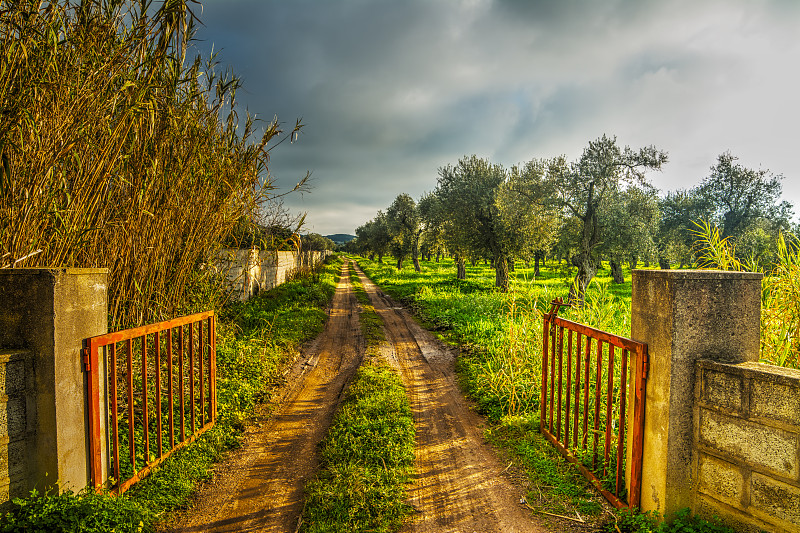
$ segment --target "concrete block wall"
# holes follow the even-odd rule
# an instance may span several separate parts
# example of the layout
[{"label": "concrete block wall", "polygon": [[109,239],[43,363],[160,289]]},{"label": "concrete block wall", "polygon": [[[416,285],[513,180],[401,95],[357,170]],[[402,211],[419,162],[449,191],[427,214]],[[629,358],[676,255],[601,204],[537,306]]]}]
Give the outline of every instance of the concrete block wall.
[{"label": "concrete block wall", "polygon": [[27,447],[31,444],[34,429],[32,426],[33,416],[28,416],[28,412],[34,409],[32,394],[34,390],[32,360],[30,351],[18,349],[0,350],[0,509],[13,498],[27,496],[28,489]]},{"label": "concrete block wall", "polygon": [[698,514],[719,516],[738,531],[800,531],[800,371],[751,362],[731,365],[701,359],[696,364],[693,472],[695,498],[693,508]]},{"label": "concrete block wall", "polygon": [[247,250],[233,249],[222,249],[213,263],[218,272],[224,275],[229,291],[233,297],[239,300],[246,300],[262,291],[269,290],[283,283],[299,270],[315,267],[325,259],[332,252],[304,251],[299,253],[292,251],[260,251],[256,249]]}]

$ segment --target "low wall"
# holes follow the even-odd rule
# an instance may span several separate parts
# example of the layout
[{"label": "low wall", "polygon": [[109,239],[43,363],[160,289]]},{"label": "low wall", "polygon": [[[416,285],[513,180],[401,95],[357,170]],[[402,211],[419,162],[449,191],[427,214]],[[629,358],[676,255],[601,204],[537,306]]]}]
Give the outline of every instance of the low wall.
[{"label": "low wall", "polygon": [[695,500],[693,509],[701,515],[717,515],[738,531],[800,531],[800,371],[756,363],[727,364],[701,360],[696,363],[693,472]]},{"label": "low wall", "polygon": [[297,253],[292,251],[260,251],[256,249],[222,249],[213,263],[216,269],[225,276],[229,291],[233,298],[240,300],[245,300],[263,291],[271,289],[283,283],[298,271],[308,268],[314,268],[333,252],[327,251],[306,251]]}]

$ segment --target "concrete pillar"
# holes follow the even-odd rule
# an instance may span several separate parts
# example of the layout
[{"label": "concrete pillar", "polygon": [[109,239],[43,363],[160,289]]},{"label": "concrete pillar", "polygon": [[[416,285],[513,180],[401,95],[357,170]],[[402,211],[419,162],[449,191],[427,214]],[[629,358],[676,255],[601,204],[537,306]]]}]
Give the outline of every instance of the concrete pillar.
[{"label": "concrete pillar", "polygon": [[[78,491],[87,485],[89,474],[88,454],[87,377],[82,366],[82,339],[107,332],[107,295],[108,269],[0,269],[0,348],[27,348],[31,354],[34,377],[34,390],[26,407],[26,415],[30,438],[26,456],[29,489],[59,484],[59,491],[68,488]],[[104,395],[105,380],[101,379],[101,399]],[[104,364],[100,375],[105,376]]]},{"label": "concrete pillar", "polygon": [[646,389],[641,510],[658,510],[669,519],[678,510],[692,505],[692,479],[691,471],[693,430],[694,371],[696,359],[708,359],[721,362],[736,363],[758,360],[760,343],[761,273],[685,270],[633,270],[631,337],[648,345],[650,363]]}]

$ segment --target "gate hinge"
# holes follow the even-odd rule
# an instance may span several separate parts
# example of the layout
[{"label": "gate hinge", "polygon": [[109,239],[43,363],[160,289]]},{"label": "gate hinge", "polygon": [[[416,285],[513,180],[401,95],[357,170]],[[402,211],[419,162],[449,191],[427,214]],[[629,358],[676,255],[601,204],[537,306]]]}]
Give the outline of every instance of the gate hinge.
[{"label": "gate hinge", "polygon": [[645,381],[648,377],[649,371],[649,357],[647,353],[643,354],[642,362],[643,368],[643,378]]},{"label": "gate hinge", "polygon": [[84,369],[87,373],[91,371],[91,361],[90,357],[89,350],[88,348],[84,348],[82,351]]}]

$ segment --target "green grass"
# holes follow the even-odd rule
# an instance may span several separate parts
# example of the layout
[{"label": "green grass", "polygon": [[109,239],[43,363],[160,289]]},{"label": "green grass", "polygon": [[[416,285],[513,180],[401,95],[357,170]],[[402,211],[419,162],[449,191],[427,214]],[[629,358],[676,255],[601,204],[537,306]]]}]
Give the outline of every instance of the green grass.
[{"label": "green grass", "polygon": [[29,531],[56,532],[150,531],[157,520],[164,519],[171,510],[183,507],[189,503],[198,483],[212,476],[215,463],[228,451],[240,445],[240,439],[246,421],[256,413],[256,407],[269,399],[281,380],[283,370],[299,351],[302,343],[322,332],[326,315],[325,311],[334,293],[341,264],[340,258],[326,262],[321,271],[306,278],[293,280],[246,302],[233,304],[219,311],[217,348],[218,396],[219,417],[216,425],[191,445],[177,452],[163,463],[149,476],[135,485],[122,496],[65,493],[61,495],[35,493],[28,498],[15,500],[13,507],[0,519],[0,532],[5,533]]},{"label": "green grass", "polygon": [[538,415],[504,417],[498,424],[493,425],[484,432],[487,441],[504,450],[505,455],[515,464],[519,466],[527,473],[531,487],[525,498],[531,506],[538,509],[545,509],[551,513],[572,517],[590,515],[597,515],[601,510],[601,498],[584,479],[580,473],[564,460],[539,431]]},{"label": "green grass", "polygon": [[373,307],[356,271],[350,269],[350,280],[357,299],[361,307],[360,316],[361,327],[367,346],[367,355],[373,355],[379,345],[386,340],[383,328],[383,323]]},{"label": "green grass", "polygon": [[306,486],[306,505],[303,513],[302,532],[392,532],[398,530],[412,510],[405,502],[407,485],[413,468],[415,437],[413,416],[400,378],[386,364],[373,361],[362,365],[352,383],[328,433],[321,446],[321,469],[316,478]]}]

